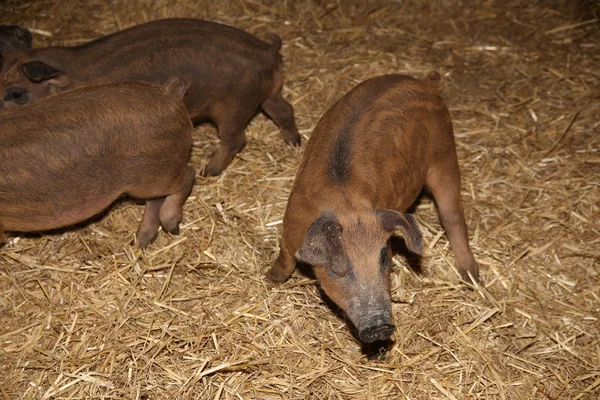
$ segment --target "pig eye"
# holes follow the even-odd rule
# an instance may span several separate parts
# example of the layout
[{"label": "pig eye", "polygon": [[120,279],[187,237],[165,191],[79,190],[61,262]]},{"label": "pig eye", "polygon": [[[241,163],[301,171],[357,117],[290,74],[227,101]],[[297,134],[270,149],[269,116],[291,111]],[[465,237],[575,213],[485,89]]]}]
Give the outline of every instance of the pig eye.
[{"label": "pig eye", "polygon": [[13,87],[7,89],[6,94],[4,98],[5,101],[13,101],[19,104],[24,104],[28,101],[28,97],[27,92],[26,90],[22,88]]},{"label": "pig eye", "polygon": [[388,269],[390,265],[390,260],[387,246],[381,249],[380,256],[380,267],[383,271],[384,270]]}]

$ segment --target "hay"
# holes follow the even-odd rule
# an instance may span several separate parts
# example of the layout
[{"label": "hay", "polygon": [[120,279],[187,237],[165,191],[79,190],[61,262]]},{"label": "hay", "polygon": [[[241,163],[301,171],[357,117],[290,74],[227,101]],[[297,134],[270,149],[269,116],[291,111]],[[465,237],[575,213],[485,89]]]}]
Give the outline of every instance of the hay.
[{"label": "hay", "polygon": [[[0,250],[0,399],[373,399],[384,398],[430,399],[596,399],[600,392],[600,222],[600,150],[599,95],[600,35],[596,10],[577,15],[563,1],[488,0],[460,1],[289,1],[231,0],[226,2],[171,0],[100,1],[6,0],[0,6],[0,23],[21,23],[34,31],[34,45],[75,44],[142,22],[165,17],[190,16],[231,24],[260,36],[272,30],[282,36],[286,73],[285,97],[294,104],[298,125],[306,139],[325,109],[360,80],[397,71],[421,77],[434,68],[442,73],[442,90],[453,115],[463,179],[463,196],[474,252],[484,271],[485,285],[470,291],[459,284],[452,267],[453,257],[430,200],[424,198],[416,210],[429,249],[422,260],[423,274],[414,273],[402,257],[395,257],[392,284],[397,331],[388,353],[369,361],[344,322],[324,302],[314,281],[298,273],[286,284],[273,288],[262,276],[276,254],[283,211],[302,152],[284,145],[274,124],[259,114],[248,127],[249,144],[220,178],[199,179],[188,202],[181,236],[171,237],[161,231],[157,242],[144,252],[128,245],[143,209],[130,201],[121,201],[99,220],[52,234],[12,236]],[[196,128],[192,161],[201,166],[218,141],[211,125]]]}]

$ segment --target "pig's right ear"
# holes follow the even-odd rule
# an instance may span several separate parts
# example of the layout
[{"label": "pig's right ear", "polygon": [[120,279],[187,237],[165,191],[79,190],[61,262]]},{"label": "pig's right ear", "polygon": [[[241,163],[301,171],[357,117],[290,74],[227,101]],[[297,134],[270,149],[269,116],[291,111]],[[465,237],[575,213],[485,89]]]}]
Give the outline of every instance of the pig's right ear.
[{"label": "pig's right ear", "polygon": [[64,72],[49,65],[41,61],[32,61],[22,65],[22,72],[26,75],[28,79],[35,83],[39,83],[45,81],[55,78],[63,74]]},{"label": "pig's right ear", "polygon": [[13,49],[26,50],[31,49],[32,45],[32,36],[31,32],[27,29],[18,25],[5,25],[0,27],[0,50]]},{"label": "pig's right ear", "polygon": [[407,246],[413,253],[420,255],[424,252],[422,240],[422,235],[418,225],[413,215],[401,213],[393,210],[377,210],[376,214],[384,230],[391,232],[401,232]]},{"label": "pig's right ear", "polygon": [[345,276],[348,272],[348,262],[345,250],[342,241],[342,233],[343,229],[334,215],[329,214],[325,214],[316,219],[308,229],[302,245],[296,254],[296,258],[301,261],[314,265],[322,265],[328,267],[332,272],[341,277]]}]

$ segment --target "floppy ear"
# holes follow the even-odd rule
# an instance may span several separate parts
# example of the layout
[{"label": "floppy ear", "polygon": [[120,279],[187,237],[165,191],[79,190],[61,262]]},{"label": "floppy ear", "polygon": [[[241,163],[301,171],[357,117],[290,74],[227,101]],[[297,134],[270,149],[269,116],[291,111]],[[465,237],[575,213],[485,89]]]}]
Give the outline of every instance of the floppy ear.
[{"label": "floppy ear", "polygon": [[31,32],[27,29],[18,25],[5,25],[0,27],[0,49],[8,49],[10,48],[22,50],[29,50],[32,46],[32,36]]},{"label": "floppy ear", "polygon": [[41,61],[32,61],[22,65],[22,71],[32,82],[37,83],[54,78],[63,74],[63,71],[57,69]]},{"label": "floppy ear", "polygon": [[422,241],[422,235],[415,219],[412,215],[402,213],[392,210],[377,210],[376,214],[384,230],[391,232],[401,231],[408,248],[414,253],[420,255],[424,252]]},{"label": "floppy ear", "polygon": [[342,239],[342,233],[343,229],[334,214],[324,214],[314,221],[307,231],[302,245],[296,254],[296,258],[304,262],[315,265],[324,265],[337,275],[341,277],[345,276],[348,272],[348,262]]}]

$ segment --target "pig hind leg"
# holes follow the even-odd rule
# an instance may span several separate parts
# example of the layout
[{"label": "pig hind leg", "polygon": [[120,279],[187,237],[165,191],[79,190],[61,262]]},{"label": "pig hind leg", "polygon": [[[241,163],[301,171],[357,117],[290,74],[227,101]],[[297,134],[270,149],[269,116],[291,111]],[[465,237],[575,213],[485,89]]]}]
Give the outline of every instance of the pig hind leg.
[{"label": "pig hind leg", "polygon": [[255,109],[249,110],[245,109],[241,103],[238,107],[234,106],[226,110],[225,109],[215,112],[214,121],[217,126],[221,142],[219,146],[213,153],[208,163],[202,172],[203,176],[217,176],[228,166],[238,152],[244,148],[247,142],[246,136],[244,131],[246,126],[254,114]]},{"label": "pig hind leg", "polygon": [[160,208],[159,217],[163,230],[172,234],[179,234],[179,223],[181,222],[183,215],[183,205],[191,192],[195,179],[196,172],[194,168],[188,165],[182,178],[180,188],[175,192],[167,196],[166,197]]},{"label": "pig hind leg", "polygon": [[454,143],[451,141],[440,146],[443,150],[443,154],[438,154],[433,157],[434,161],[428,170],[426,183],[434,198],[439,212],[441,222],[455,255],[457,269],[464,281],[470,283],[471,281],[468,275],[469,271],[475,280],[479,280],[479,267],[472,254],[468,241],[468,233],[460,198],[460,189],[461,185],[460,174]]},{"label": "pig hind leg", "polygon": [[280,87],[277,91],[262,103],[262,107],[265,112],[277,125],[280,129],[285,142],[292,145],[300,145],[301,141],[301,137],[298,132],[295,122],[293,108],[282,96]]},{"label": "pig hind leg", "polygon": [[160,210],[166,198],[163,197],[146,200],[146,204],[143,216],[137,231],[136,236],[138,247],[143,248],[147,247],[147,245],[153,242],[156,238],[158,233],[158,229],[160,225]]}]

